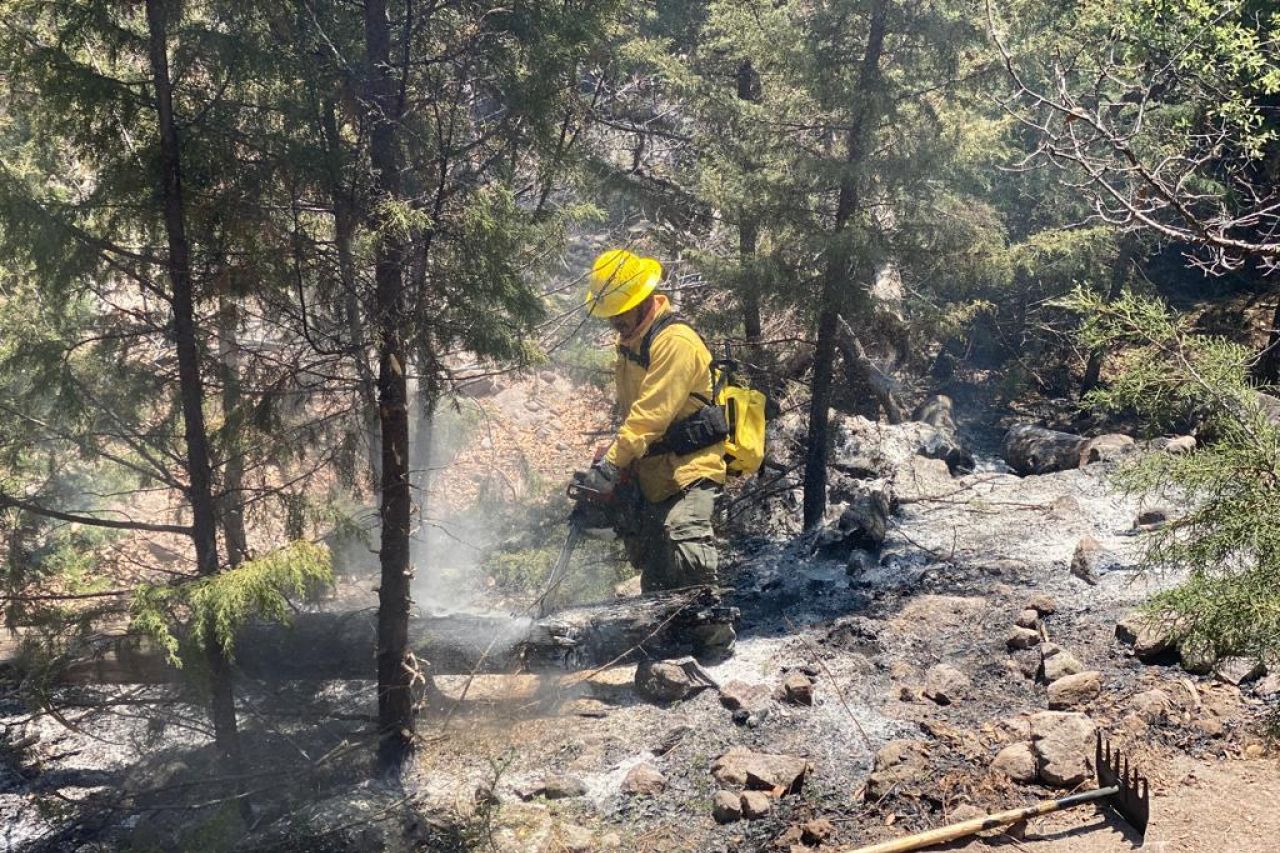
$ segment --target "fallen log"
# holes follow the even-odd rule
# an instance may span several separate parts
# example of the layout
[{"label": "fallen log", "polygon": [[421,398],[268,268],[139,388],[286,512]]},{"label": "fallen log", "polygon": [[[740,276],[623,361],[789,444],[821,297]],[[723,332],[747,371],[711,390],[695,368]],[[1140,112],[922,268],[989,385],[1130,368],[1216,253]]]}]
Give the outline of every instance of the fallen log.
[{"label": "fallen log", "polygon": [[1018,475],[1042,474],[1079,467],[1081,451],[1088,440],[1080,436],[1056,431],[1028,424],[1019,424],[1009,429],[1002,446],[1002,456]]},{"label": "fallen log", "polygon": [[[577,670],[647,655],[657,657],[690,654],[689,629],[702,624],[737,622],[738,609],[723,604],[720,591],[707,587],[698,587],[569,608],[540,619],[499,614],[457,614],[411,617],[410,632],[414,653],[434,673],[503,673],[552,669]],[[290,624],[252,623],[238,632],[234,651],[236,671],[243,676],[266,681],[309,680],[372,680],[375,676],[375,613],[370,610],[340,612],[302,612]],[[181,672],[166,664],[163,652],[146,639],[116,626],[72,645],[44,642],[30,631],[23,640],[0,644],[0,667],[12,676],[25,677],[45,666],[54,679],[66,683],[156,683],[181,679]]]}]

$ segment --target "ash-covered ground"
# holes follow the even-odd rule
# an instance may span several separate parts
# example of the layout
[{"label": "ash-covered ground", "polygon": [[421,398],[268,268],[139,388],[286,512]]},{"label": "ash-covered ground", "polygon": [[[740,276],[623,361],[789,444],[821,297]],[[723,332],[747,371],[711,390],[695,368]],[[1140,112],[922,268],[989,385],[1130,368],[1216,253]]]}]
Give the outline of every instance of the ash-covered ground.
[{"label": "ash-covered ground", "polygon": [[[930,429],[920,423],[887,428],[858,418],[839,418],[829,526],[800,535],[797,485],[783,476],[734,493],[727,503],[735,546],[726,579],[741,615],[736,655],[698,671],[660,698],[653,688],[637,689],[635,659],[596,671],[441,677],[421,721],[419,758],[398,784],[367,783],[374,695],[369,682],[243,684],[250,769],[243,780],[219,782],[199,699],[174,686],[84,692],[83,712],[65,708],[72,691],[55,694],[59,717],[10,699],[3,708],[6,737],[0,804],[9,849],[608,850],[834,850],[942,823],[952,816],[1028,803],[1092,781],[1050,782],[1073,755],[1049,755],[1037,732],[1052,722],[1097,727],[1125,749],[1151,778],[1155,799],[1150,840],[1173,831],[1159,816],[1186,783],[1187,762],[1203,769],[1244,757],[1270,762],[1263,717],[1276,703],[1275,677],[1185,672],[1173,651],[1140,659],[1116,635],[1117,622],[1169,579],[1136,571],[1158,514],[1177,516],[1177,503],[1118,493],[1111,480],[1116,461],[1026,478],[1008,474],[992,455],[979,453],[975,473],[953,477],[945,462],[922,455]],[[869,493],[884,494],[891,509],[881,544],[850,523],[846,511]],[[1051,693],[1044,650],[1070,655],[1076,692]],[[743,751],[790,758],[735,776]],[[249,800],[250,831],[236,830],[237,792]],[[1060,716],[1041,716],[1053,701]],[[775,426],[784,445],[788,423]]]}]

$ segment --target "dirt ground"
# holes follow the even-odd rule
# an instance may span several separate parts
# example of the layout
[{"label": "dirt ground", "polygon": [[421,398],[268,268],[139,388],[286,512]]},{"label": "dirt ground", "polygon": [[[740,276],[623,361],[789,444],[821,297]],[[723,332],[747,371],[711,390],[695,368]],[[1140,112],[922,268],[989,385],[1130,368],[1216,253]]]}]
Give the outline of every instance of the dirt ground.
[{"label": "dirt ground", "polygon": [[965,851],[989,850],[995,847],[1039,853],[1127,853],[1139,847],[1147,853],[1269,853],[1276,850],[1280,836],[1280,762],[1273,759],[1210,762],[1198,761],[1182,756],[1163,769],[1164,776],[1178,780],[1152,797],[1151,820],[1145,840],[1110,813],[1087,807],[1031,820],[1025,839],[1018,840],[1004,834],[990,840],[982,839],[945,849]]}]

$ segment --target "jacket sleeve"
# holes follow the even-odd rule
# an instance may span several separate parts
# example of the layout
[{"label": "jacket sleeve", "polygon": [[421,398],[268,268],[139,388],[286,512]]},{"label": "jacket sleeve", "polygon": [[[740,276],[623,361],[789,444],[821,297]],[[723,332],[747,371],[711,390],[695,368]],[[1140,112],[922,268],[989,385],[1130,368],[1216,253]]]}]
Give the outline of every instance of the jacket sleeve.
[{"label": "jacket sleeve", "polygon": [[660,335],[652,343],[650,365],[635,401],[626,414],[613,444],[605,457],[621,470],[644,456],[650,445],[662,437],[687,401],[699,378],[708,367],[699,356],[698,347],[682,335],[674,332]]}]

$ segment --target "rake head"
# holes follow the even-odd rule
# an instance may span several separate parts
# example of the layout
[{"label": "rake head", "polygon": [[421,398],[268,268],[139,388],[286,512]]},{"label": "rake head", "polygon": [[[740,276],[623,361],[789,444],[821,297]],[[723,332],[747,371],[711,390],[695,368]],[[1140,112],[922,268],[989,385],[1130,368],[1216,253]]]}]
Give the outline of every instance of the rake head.
[{"label": "rake head", "polygon": [[1148,780],[1137,773],[1136,769],[1130,767],[1128,758],[1102,738],[1102,733],[1097,732],[1095,765],[1099,786],[1103,788],[1117,788],[1116,792],[1107,798],[1108,802],[1122,818],[1144,836],[1149,818],[1149,793]]}]

